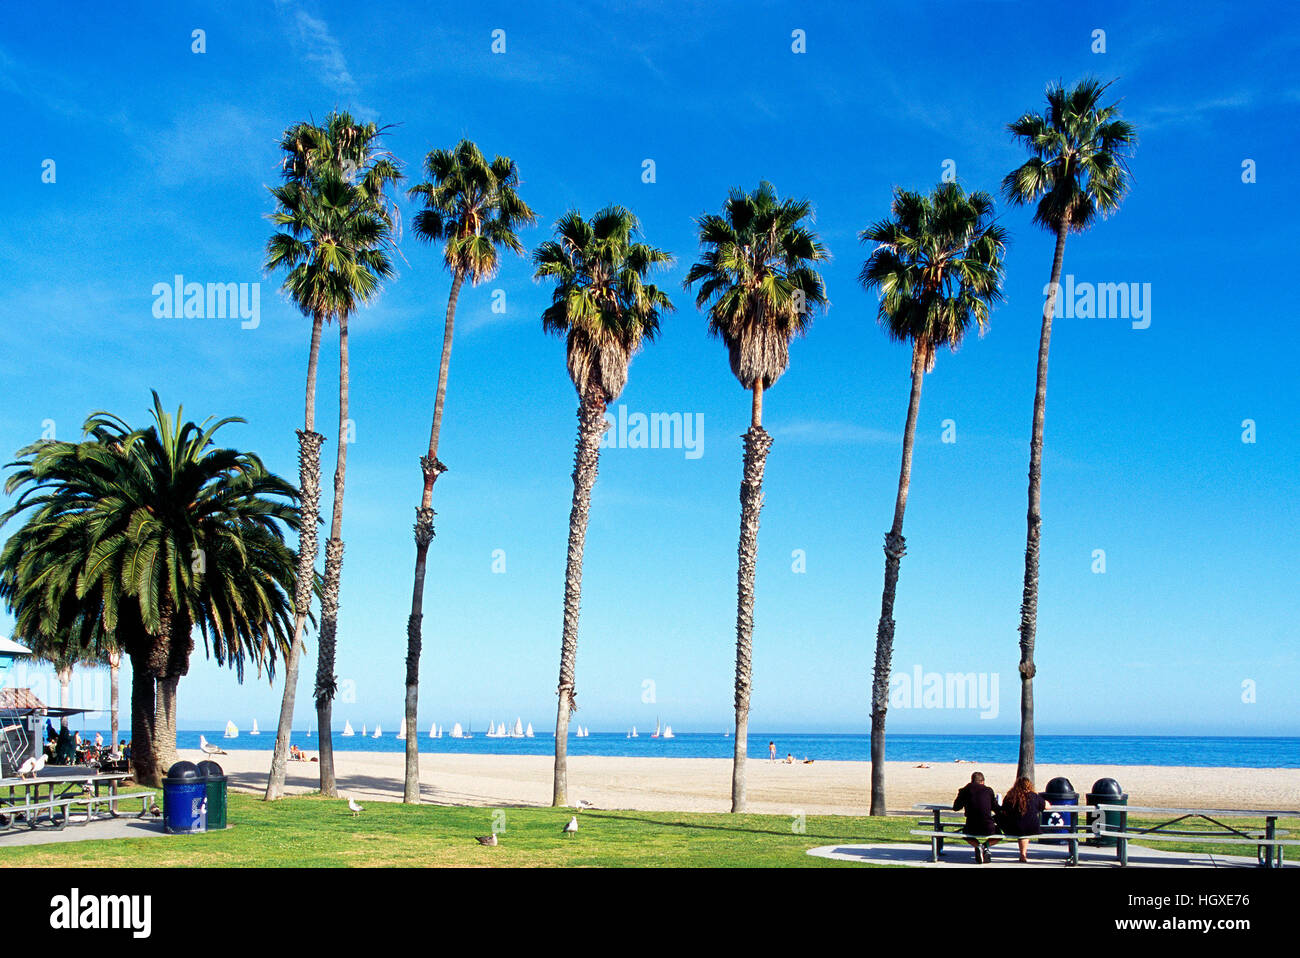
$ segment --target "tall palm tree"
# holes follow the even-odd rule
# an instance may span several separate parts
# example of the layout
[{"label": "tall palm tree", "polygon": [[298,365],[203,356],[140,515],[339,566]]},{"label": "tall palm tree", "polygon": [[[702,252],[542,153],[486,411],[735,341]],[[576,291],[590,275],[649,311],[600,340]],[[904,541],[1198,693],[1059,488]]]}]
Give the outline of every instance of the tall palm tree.
[{"label": "tall palm tree", "polygon": [[195,424],[165,413],[155,393],[152,425],[135,430],[111,413],[94,413],[86,422],[81,443],[42,441],[21,450],[5,489],[20,493],[0,524],[22,515],[23,523],[0,549],[0,595],[14,615],[16,635],[51,637],[72,654],[108,637],[133,660],[132,737],[137,779],[154,785],[176,757],[176,694],[180,677],[188,672],[194,625],[199,627],[207,654],[242,678],[246,658],[273,674],[276,658],[289,650],[293,622],[294,557],[282,534],[298,524],[294,487],[267,471],[255,454],[213,446],[214,433],[237,418]]},{"label": "tall palm tree", "polygon": [[1050,335],[1062,271],[1066,235],[1088,229],[1099,214],[1104,217],[1116,211],[1129,188],[1128,156],[1137,139],[1134,126],[1120,118],[1118,105],[1100,103],[1110,84],[1086,78],[1071,89],[1055,83],[1047,89],[1047,110],[1042,114],[1027,112],[1008,126],[1008,131],[1030,151],[1030,159],[1007,175],[1001,184],[1005,197],[1014,205],[1036,203],[1033,222],[1056,235],[1055,251],[1041,329],[1031,436],[1025,565],[1020,628],[1021,729],[1017,776],[1034,777],[1034,711],[1033,690],[1041,516],[1041,469]]},{"label": "tall palm tree", "polygon": [[269,189],[277,204],[269,219],[279,228],[267,243],[265,269],[287,271],[282,288],[312,322],[303,429],[298,431],[302,515],[296,596],[295,639],[286,664],[285,686],[266,795],[268,800],[282,796],[303,635],[315,577],[320,491],[320,449],[325,437],[314,430],[317,364],[323,324],[336,320],[339,328],[339,433],[330,534],[327,543],[317,676],[314,693],[320,735],[319,762],[322,795],[336,795],[330,723],[336,684],[334,673],[339,590],[343,553],[342,524],[349,412],[348,319],[358,306],[378,296],[381,279],[392,275],[393,210],[386,191],[401,175],[391,155],[379,146],[385,128],[357,121],[347,112],[334,112],[322,124],[300,123],[286,130],[281,142],[283,183]]},{"label": "tall palm tree", "polygon": [[556,222],[553,237],[534,250],[535,278],[553,281],[552,304],[542,313],[543,332],[565,336],[567,368],[578,395],[578,427],[568,541],[555,742],[553,806],[567,805],[567,737],[571,712],[576,711],[575,670],[584,550],[591,495],[598,471],[600,438],[606,429],[605,410],[626,385],[631,357],[646,343],[657,337],[660,315],[674,308],[665,292],[646,280],[651,270],[671,263],[671,254],[636,240],[641,228],[636,216],[620,206],[607,206],[588,220],[572,209]]},{"label": "tall palm tree", "polygon": [[903,438],[901,467],[892,525],[885,537],[885,570],[881,612],[877,633],[872,698],[871,767],[871,815],[885,815],[885,726],[895,625],[893,612],[901,558],[906,552],[902,526],[909,492],[915,434],[924,375],[933,369],[937,349],[946,346],[956,352],[973,321],[981,335],[986,327],[991,305],[1001,300],[1002,257],[1006,246],[1006,231],[994,222],[994,205],[991,196],[980,191],[968,195],[955,183],[944,183],[927,195],[896,188],[889,218],[878,221],[859,235],[862,241],[876,244],[858,277],[865,289],[879,292],[878,319],[891,340],[911,344],[911,389]]},{"label": "tall palm tree", "polygon": [[407,726],[404,802],[419,803],[418,737],[412,731],[417,727],[419,662],[422,643],[422,609],[428,547],[434,535],[432,497],[435,480],[447,467],[437,458],[452,343],[456,308],[461,287],[467,277],[474,286],[497,275],[501,247],[523,255],[524,249],[515,230],[536,221],[536,215],[518,195],[519,176],[516,165],[509,157],[497,156],[489,163],[475,143],[463,138],[452,150],[433,149],[425,158],[424,171],[427,179],[409,190],[407,195],[424,203],[414,220],[414,233],[427,242],[443,241],[445,264],[453,278],[445,316],[443,344],[427,455],[420,459],[424,485],[414,527],[416,554],[411,614],[408,620],[405,705],[405,721]]},{"label": "tall palm tree", "polygon": [[773,439],[762,426],[762,396],[788,368],[790,342],[811,327],[813,309],[827,306],[824,282],[814,266],[830,258],[827,249],[808,225],[813,218],[811,205],[805,200],[779,199],[772,185],[764,180],[754,192],[732,189],[720,214],[706,214],[697,221],[702,258],[689,269],[685,287],[700,283],[695,305],[708,310],[710,334],[719,337],[728,348],[731,368],[743,388],[752,393],[751,424],[744,437],[744,470],[740,493],[741,514],[738,556],[737,648],[735,682],[735,729],[732,786],[732,812],[743,812],[746,802],[745,785],[757,539],[765,462]]}]

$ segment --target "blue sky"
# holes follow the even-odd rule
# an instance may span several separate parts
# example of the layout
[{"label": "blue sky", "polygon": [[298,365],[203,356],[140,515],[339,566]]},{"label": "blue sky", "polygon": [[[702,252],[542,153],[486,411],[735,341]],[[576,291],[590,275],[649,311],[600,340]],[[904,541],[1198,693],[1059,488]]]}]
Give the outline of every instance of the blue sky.
[{"label": "blue sky", "polygon": [[[1048,81],[1108,78],[1140,133],[1131,194],[1119,214],[1067,244],[1065,269],[1077,282],[1150,284],[1150,327],[1115,318],[1063,318],[1055,324],[1047,411],[1037,697],[1040,732],[1300,734],[1295,469],[1300,453],[1293,356],[1300,338],[1281,284],[1293,263],[1300,33],[1285,4],[1254,6],[1249,16],[1207,4],[1091,5],[1050,14],[1023,3],[478,4],[409,9],[403,4],[281,3],[70,4],[0,11],[0,81],[10,113],[0,257],[0,450],[9,455],[48,427],[71,439],[90,410],[106,408],[140,422],[153,389],[192,416],[244,415],[222,435],[294,478],[308,327],[261,268],[281,129],[339,106],[394,126],[387,143],[414,176],[425,152],[465,137],[516,160],[542,224],[523,236],[531,249],[564,210],[622,203],[640,215],[647,238],[677,257],[663,277],[677,304],[660,340],[635,358],[621,403],[630,411],[702,414],[704,451],[606,449],[590,515],[578,664],[579,722],[610,731],[663,716],[681,731],[719,731],[731,723],[740,442],[750,406],[680,282],[696,252],[691,219],[762,178],[811,201],[833,259],[824,272],[832,306],[793,348],[790,370],[765,397],[765,423],[774,436],[760,539],[752,728],[865,731],[883,563],[880,544],[892,514],[908,382],[908,351],[880,333],[875,300],[855,283],[865,253],[856,232],[887,212],[891,188],[931,189],[950,160],[965,188],[991,190],[1023,157],[1004,124],[1040,104]],[[488,285],[462,293],[440,456],[451,468],[437,485],[422,666],[421,721],[553,720],[576,403],[559,342],[540,332],[546,292],[515,259]],[[893,731],[1014,731],[1027,452],[1041,305],[1052,248],[1024,210],[999,208],[1011,236],[1005,292],[987,335],[940,357],[924,388],[898,599],[895,669],[999,674],[999,717],[955,709],[890,711]],[[398,724],[413,551],[411,536],[449,282],[438,252],[405,234],[398,277],[352,323],[352,407],[338,675],[356,695],[335,718]],[[235,678],[198,656],[180,690],[182,726],[275,721],[281,686]],[[152,287],[179,274],[194,282],[261,283],[261,321],[154,318]],[[326,335],[318,396],[326,474],[333,470],[337,338]],[[305,659],[296,726],[306,725],[315,659]],[[206,53],[191,52],[193,29],[205,30]],[[492,289],[505,290],[506,312],[492,312]],[[791,51],[793,30],[805,30],[806,53]],[[505,53],[491,52],[493,30],[505,30]],[[1242,183],[1244,160],[1255,160],[1257,182]],[[1256,442],[1242,442],[1244,419],[1256,421]],[[941,442],[944,420],[955,422],[957,442]]]}]

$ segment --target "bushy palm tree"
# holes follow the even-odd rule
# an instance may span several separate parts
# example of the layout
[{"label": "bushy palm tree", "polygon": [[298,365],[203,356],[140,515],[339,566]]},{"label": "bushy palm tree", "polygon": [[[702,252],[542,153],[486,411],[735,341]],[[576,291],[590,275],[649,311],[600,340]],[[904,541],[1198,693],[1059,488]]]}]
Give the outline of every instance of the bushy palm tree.
[{"label": "bushy palm tree", "polygon": [[420,460],[423,479],[422,496],[414,527],[416,555],[411,613],[407,622],[408,649],[406,666],[405,719],[407,729],[404,802],[419,802],[418,736],[412,731],[417,727],[419,663],[422,644],[422,611],[428,547],[434,535],[432,497],[434,482],[447,467],[437,458],[457,304],[461,286],[467,277],[474,286],[497,275],[501,248],[520,254],[525,251],[515,231],[536,221],[536,215],[518,195],[519,175],[515,163],[507,157],[496,156],[490,163],[474,143],[464,138],[452,150],[433,149],[426,157],[424,167],[426,179],[407,192],[424,205],[413,221],[415,234],[427,242],[443,242],[445,264],[453,279],[446,309],[443,342],[428,451]]},{"label": "bushy palm tree", "polygon": [[737,651],[735,681],[735,730],[732,787],[732,812],[741,812],[745,806],[745,769],[750,692],[755,573],[762,479],[772,439],[762,426],[762,396],[788,368],[790,342],[810,327],[814,309],[827,306],[824,283],[815,266],[830,256],[810,226],[813,211],[807,200],[779,199],[771,184],[763,181],[754,192],[732,189],[721,214],[706,214],[697,221],[702,257],[687,273],[686,288],[698,283],[696,307],[707,308],[710,333],[720,338],[728,348],[731,368],[743,388],[752,393],[751,424],[744,437],[744,472],[741,487],[741,516],[738,555]]},{"label": "bushy palm tree", "polygon": [[379,145],[384,130],[373,123],[361,123],[345,112],[334,112],[322,124],[300,123],[286,130],[281,142],[283,183],[270,189],[277,206],[270,219],[279,228],[267,242],[265,269],[286,271],[282,289],[312,322],[303,429],[298,431],[302,521],[298,563],[295,639],[286,664],[285,687],[266,794],[268,800],[282,796],[302,642],[315,577],[320,493],[320,448],[325,436],[315,431],[315,399],[318,356],[323,325],[336,320],[339,331],[339,430],[330,535],[327,541],[317,676],[314,693],[320,736],[321,794],[336,795],[330,722],[336,685],[334,672],[340,580],[343,555],[342,524],[349,417],[349,317],[360,305],[376,298],[383,278],[390,276],[394,213],[386,192],[401,176],[393,157]]},{"label": "bushy palm tree", "polygon": [[671,254],[636,240],[640,227],[636,216],[622,207],[608,206],[588,220],[572,209],[555,223],[554,238],[543,243],[534,251],[535,279],[553,281],[552,303],[541,316],[544,332],[565,337],[567,368],[580,400],[568,541],[555,744],[553,806],[567,805],[567,737],[571,711],[576,711],[575,670],[584,550],[591,494],[598,471],[600,437],[606,431],[605,409],[625,388],[631,356],[658,334],[660,315],[674,309],[666,293],[645,279],[653,268],[671,263]]},{"label": "bushy palm tree", "polygon": [[967,193],[955,183],[943,183],[927,195],[896,188],[890,215],[860,233],[861,241],[877,244],[859,274],[863,287],[879,293],[878,319],[891,340],[911,344],[910,395],[903,439],[901,468],[891,528],[885,536],[885,571],[881,613],[878,625],[872,695],[871,770],[871,815],[885,815],[885,727],[895,626],[893,612],[901,558],[906,553],[903,525],[910,484],[914,441],[924,375],[933,369],[938,348],[957,350],[973,322],[981,334],[986,327],[991,305],[1001,300],[1002,257],[1006,246],[1006,231],[994,222],[994,200],[984,192]]},{"label": "bushy palm tree", "polygon": [[0,596],[14,613],[16,635],[47,637],[62,644],[70,656],[91,648],[107,636],[132,659],[132,754],[139,781],[155,784],[175,758],[176,692],[194,647],[193,628],[199,626],[207,654],[243,677],[246,658],[273,674],[275,662],[290,646],[293,625],[294,556],[282,538],[284,529],[297,527],[296,490],[264,467],[255,454],[213,446],[214,433],[237,418],[193,423],[167,414],[154,393],[153,425],[135,430],[117,416],[101,412],[88,418],[80,443],[43,441],[21,449],[5,491],[20,494],[0,524],[22,515],[23,523],[0,549]]},{"label": "bushy palm tree", "polygon": [[1055,252],[1042,320],[1031,436],[1025,565],[1020,628],[1021,729],[1017,776],[1034,778],[1034,712],[1033,689],[1041,518],[1041,469],[1050,338],[1068,233],[1085,231],[1097,218],[1116,212],[1129,187],[1128,156],[1137,139],[1134,127],[1121,118],[1117,104],[1101,105],[1109,85],[1088,78],[1070,89],[1056,83],[1047,90],[1047,109],[1042,113],[1027,112],[1008,126],[1008,131],[1030,151],[1030,159],[1003,178],[1004,196],[1015,205],[1035,204],[1033,222],[1055,234]]}]

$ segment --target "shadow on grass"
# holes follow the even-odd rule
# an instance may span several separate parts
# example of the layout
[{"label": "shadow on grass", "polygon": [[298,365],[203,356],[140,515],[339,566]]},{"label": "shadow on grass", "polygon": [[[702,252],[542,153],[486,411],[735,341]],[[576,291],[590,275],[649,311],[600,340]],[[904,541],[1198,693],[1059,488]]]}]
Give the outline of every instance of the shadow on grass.
[{"label": "shadow on grass", "polygon": [[588,812],[583,814],[603,820],[614,820],[688,830],[711,830],[758,835],[762,834],[793,837],[799,839],[830,839],[841,843],[896,842],[905,840],[888,835],[875,835],[863,837],[847,837],[842,833],[827,833],[808,830],[800,833],[789,829],[768,829],[742,825],[707,824],[698,822],[680,821],[668,821],[640,817],[627,814],[614,814],[606,812]]}]

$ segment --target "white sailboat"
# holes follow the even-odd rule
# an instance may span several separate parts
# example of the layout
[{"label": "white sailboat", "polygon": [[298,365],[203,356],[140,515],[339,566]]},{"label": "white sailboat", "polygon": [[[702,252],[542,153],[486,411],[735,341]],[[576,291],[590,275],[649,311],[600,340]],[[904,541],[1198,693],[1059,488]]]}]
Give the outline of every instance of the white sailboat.
[{"label": "white sailboat", "polygon": [[232,721],[228,721],[225,728],[224,737],[228,739],[238,738],[239,730]]},{"label": "white sailboat", "polygon": [[363,722],[361,733],[362,737],[366,737],[368,734],[366,724]]},{"label": "white sailboat", "polygon": [[260,735],[260,732],[257,721],[255,718],[252,723],[252,726],[249,734],[255,736]]},{"label": "white sailboat", "polygon": [[660,730],[661,728],[659,719],[657,717],[655,730],[650,737],[654,738],[660,738]]},{"label": "white sailboat", "polygon": [[309,714],[308,718],[307,729],[306,733],[307,737],[311,737],[311,718]]},{"label": "white sailboat", "polygon": [[629,737],[636,738],[634,737],[639,737],[635,724],[631,729]]},{"label": "white sailboat", "polygon": [[666,725],[662,737],[665,738],[675,738],[673,731],[672,733],[671,725]]},{"label": "white sailboat", "polygon": [[464,737],[463,729],[459,722],[454,722],[450,737],[457,739]]},{"label": "white sailboat", "polygon": [[438,730],[436,722],[431,725],[429,733],[429,738],[438,738]]},{"label": "white sailboat", "polygon": [[513,737],[524,737],[524,730],[521,718],[517,717],[517,719],[513,731]]},{"label": "white sailboat", "polygon": [[372,736],[374,739],[378,739],[382,737],[381,725],[377,724]]},{"label": "white sailboat", "polygon": [[404,717],[396,737],[400,740],[406,740],[406,721]]},{"label": "white sailboat", "polygon": [[525,732],[525,737],[530,738],[534,738],[534,730],[532,725],[530,721],[527,726]]},{"label": "white sailboat", "polygon": [[345,727],[341,734],[344,737],[351,737],[355,735],[355,731],[350,724],[350,721],[345,721]]}]

